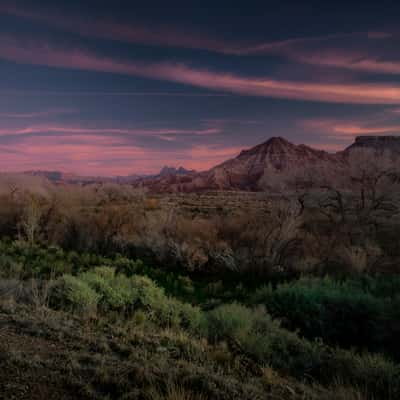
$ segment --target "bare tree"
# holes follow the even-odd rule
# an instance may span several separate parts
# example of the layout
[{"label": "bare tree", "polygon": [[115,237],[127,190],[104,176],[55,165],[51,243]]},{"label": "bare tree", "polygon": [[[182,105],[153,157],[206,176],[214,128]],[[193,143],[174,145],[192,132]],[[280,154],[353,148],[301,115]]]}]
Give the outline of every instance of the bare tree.
[{"label": "bare tree", "polygon": [[32,245],[35,243],[40,227],[40,223],[43,213],[42,207],[41,207],[39,199],[35,195],[30,195],[27,204],[25,205],[21,221],[21,226],[27,239],[29,244]]}]

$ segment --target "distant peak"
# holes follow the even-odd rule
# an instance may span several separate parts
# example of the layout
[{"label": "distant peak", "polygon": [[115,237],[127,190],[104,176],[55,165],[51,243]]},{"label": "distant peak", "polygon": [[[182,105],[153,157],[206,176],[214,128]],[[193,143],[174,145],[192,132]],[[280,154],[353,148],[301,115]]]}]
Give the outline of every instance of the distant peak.
[{"label": "distant peak", "polygon": [[190,174],[196,172],[193,170],[188,170],[183,167],[182,166],[178,168],[170,166],[164,166],[161,170],[159,174],[161,176],[174,175],[178,174],[182,175],[186,174]]}]

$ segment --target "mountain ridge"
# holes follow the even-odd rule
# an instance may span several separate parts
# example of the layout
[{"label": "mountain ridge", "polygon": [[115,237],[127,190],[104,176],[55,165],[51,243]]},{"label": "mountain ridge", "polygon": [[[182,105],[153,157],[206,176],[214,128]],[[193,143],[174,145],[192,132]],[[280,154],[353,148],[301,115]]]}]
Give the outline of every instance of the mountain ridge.
[{"label": "mountain ridge", "polygon": [[185,192],[211,190],[241,190],[256,191],[271,190],[269,191],[291,189],[300,181],[318,180],[318,182],[343,184],[348,173],[349,163],[356,149],[395,150],[400,149],[400,137],[369,136],[369,137],[357,137],[354,143],[343,150],[335,153],[331,153],[302,144],[296,145],[281,137],[271,137],[266,141],[253,147],[241,151],[237,157],[225,161],[206,171],[196,173],[182,179],[176,176],[167,180],[161,179],[144,181],[142,185],[153,191],[160,192]]},{"label": "mountain ridge", "polygon": [[205,171],[198,172],[180,167],[164,166],[157,175],[131,175],[123,177],[86,177],[54,171],[26,171],[27,175],[42,176],[53,182],[62,183],[79,183],[83,184],[98,183],[113,183],[130,184],[136,187],[143,187],[151,191],[160,192],[185,192],[211,190],[245,190],[252,191],[289,189],[294,185],[296,180],[306,180],[307,176],[313,175],[321,181],[330,182],[337,182],[339,178],[345,177],[349,162],[355,150],[373,149],[379,152],[390,150],[400,156],[400,136],[357,136],[353,144],[341,151],[335,153],[331,153],[302,144],[294,144],[282,137],[276,136],[250,148],[242,150],[238,156],[227,160]]}]

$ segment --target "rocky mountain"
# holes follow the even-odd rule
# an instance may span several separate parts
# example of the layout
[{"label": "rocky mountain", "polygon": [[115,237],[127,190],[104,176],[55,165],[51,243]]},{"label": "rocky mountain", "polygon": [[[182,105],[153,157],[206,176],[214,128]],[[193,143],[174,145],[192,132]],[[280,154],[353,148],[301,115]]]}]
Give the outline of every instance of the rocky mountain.
[{"label": "rocky mountain", "polygon": [[301,186],[332,184],[348,185],[348,176],[349,166],[359,152],[372,149],[379,154],[386,150],[400,158],[400,137],[394,136],[358,136],[352,145],[340,152],[334,154],[312,148],[303,144],[296,145],[280,137],[272,137],[265,142],[242,152],[236,157],[214,167],[207,171],[201,172],[168,166],[163,167],[159,173],[154,175],[133,175],[109,178],[101,177],[86,177],[63,173],[56,171],[30,171],[26,174],[45,178],[52,182],[85,184],[92,183],[113,183],[130,184],[137,187],[144,187],[151,191],[160,192],[187,192],[211,190],[219,190],[278,191],[291,189]]},{"label": "rocky mountain", "polygon": [[334,154],[312,148],[302,144],[296,145],[280,137],[273,137],[265,142],[247,150],[243,150],[238,156],[223,163],[207,171],[183,176],[175,175],[167,177],[161,175],[156,179],[145,180],[142,184],[152,191],[185,192],[212,190],[225,190],[278,191],[313,185],[320,186],[332,184],[339,185],[349,185],[349,170],[352,158],[355,158],[356,150],[372,149],[379,153],[383,150],[389,150],[394,153],[400,153],[400,137],[377,136],[362,136],[356,138],[355,143],[342,151]]},{"label": "rocky mountain", "polygon": [[342,154],[332,154],[303,145],[295,145],[280,137],[273,137],[265,142],[250,149],[244,150],[235,158],[229,160],[207,171],[193,174],[182,177],[176,175],[172,178],[166,179],[149,180],[143,183],[151,190],[157,191],[184,192],[210,190],[267,190],[284,189],[292,186],[299,180],[306,180],[311,170],[318,169],[320,177],[324,176],[328,179],[333,176],[339,174],[344,167],[346,157]]},{"label": "rocky mountain", "polygon": [[343,167],[344,161],[342,155],[332,154],[303,145],[295,145],[280,137],[273,137],[267,141],[248,150],[244,150],[235,158],[215,167],[208,172],[208,181],[220,189],[260,190],[265,189],[283,189],[293,185],[297,179],[306,179],[310,170],[318,170],[320,175],[328,178],[339,173]]}]

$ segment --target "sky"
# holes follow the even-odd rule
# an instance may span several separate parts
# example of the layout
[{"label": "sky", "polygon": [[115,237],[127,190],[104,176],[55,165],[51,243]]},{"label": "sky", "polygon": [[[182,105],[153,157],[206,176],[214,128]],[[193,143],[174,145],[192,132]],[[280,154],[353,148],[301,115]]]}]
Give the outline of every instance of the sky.
[{"label": "sky", "polygon": [[51,0],[19,1],[0,0],[0,171],[55,170],[85,175],[111,176],[155,173],[165,165],[204,170],[238,154],[241,150],[259,144],[274,136],[281,136],[296,144],[305,144],[332,152],[341,150],[350,144],[356,135],[394,135],[400,133],[400,5],[395,2],[353,2],[290,1],[237,2],[227,1],[159,1]]}]

